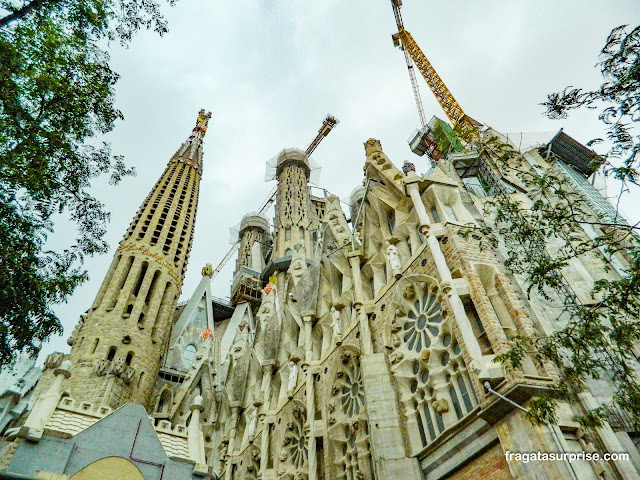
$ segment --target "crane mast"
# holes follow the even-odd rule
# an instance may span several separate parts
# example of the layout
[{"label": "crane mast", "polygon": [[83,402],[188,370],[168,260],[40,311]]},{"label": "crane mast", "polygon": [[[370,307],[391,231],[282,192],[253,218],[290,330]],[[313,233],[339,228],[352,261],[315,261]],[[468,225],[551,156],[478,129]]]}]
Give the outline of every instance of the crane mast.
[{"label": "crane mast", "polygon": [[481,124],[466,115],[461,107],[411,35],[404,27],[400,9],[402,4],[402,0],[391,0],[393,10],[398,30],[392,37],[394,45],[402,48],[412,80],[412,85],[423,127],[426,127],[423,109],[415,81],[415,74],[412,75],[413,71],[412,60],[424,78],[440,105],[451,122],[464,131],[470,131]]},{"label": "crane mast", "polygon": [[[304,151],[308,157],[318,146],[321,142],[332,130],[340,121],[329,113],[324,120],[316,136]],[[239,248],[239,243],[236,242],[229,250],[212,272],[211,279],[215,277]],[[264,214],[275,201],[277,192],[277,185],[273,187],[273,188],[262,204],[257,213],[260,214]]]}]

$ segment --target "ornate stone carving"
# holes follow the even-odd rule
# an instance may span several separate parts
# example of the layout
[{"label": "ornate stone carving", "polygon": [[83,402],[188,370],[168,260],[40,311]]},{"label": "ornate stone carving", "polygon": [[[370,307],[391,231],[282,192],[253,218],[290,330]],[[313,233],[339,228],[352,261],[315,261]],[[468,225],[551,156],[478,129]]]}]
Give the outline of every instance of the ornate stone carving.
[{"label": "ornate stone carving", "polygon": [[44,365],[46,369],[53,369],[58,368],[61,364],[65,357],[65,354],[58,352],[50,353],[46,358]]},{"label": "ornate stone carving", "polygon": [[97,361],[94,368],[94,371],[97,376],[102,376],[106,374],[109,369],[111,363],[109,360],[103,359]]},{"label": "ornate stone carving", "polygon": [[120,376],[120,375],[124,370],[126,366],[125,360],[121,358],[115,359],[112,363],[110,371],[114,376]]},{"label": "ornate stone carving", "polygon": [[416,170],[416,168],[414,164],[408,161],[403,162],[402,171],[405,174],[403,175],[408,175],[410,171],[411,172],[415,172]]},{"label": "ornate stone carving", "polygon": [[129,384],[133,379],[135,375],[135,370],[132,366],[127,366],[123,371],[121,375],[121,377],[124,382],[124,383]]},{"label": "ornate stone carving", "polygon": [[408,430],[413,451],[418,451],[471,411],[478,402],[468,373],[469,369],[461,356],[461,348],[452,331],[451,318],[444,318],[442,309],[439,302],[441,296],[437,281],[429,277],[416,275],[405,279],[407,281],[395,295],[396,311],[400,310],[407,313],[395,319],[402,327],[398,334],[400,342],[394,346],[395,350],[390,357],[392,361],[402,356],[404,360],[392,369],[394,375],[398,380],[404,413],[409,421],[407,425],[415,425],[414,429]]}]

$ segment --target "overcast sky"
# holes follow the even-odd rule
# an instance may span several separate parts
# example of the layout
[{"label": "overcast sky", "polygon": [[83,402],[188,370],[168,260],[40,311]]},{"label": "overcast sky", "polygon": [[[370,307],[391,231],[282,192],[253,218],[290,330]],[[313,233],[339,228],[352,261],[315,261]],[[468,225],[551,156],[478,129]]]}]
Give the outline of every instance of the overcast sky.
[{"label": "overcast sky", "polygon": [[[181,299],[188,299],[199,281],[201,267],[210,262],[215,267],[229,248],[229,228],[239,222],[243,214],[257,209],[274,184],[264,181],[265,163],[285,147],[307,148],[328,112],[341,120],[312,156],[322,167],[320,186],[344,199],[361,183],[364,158],[363,142],[371,137],[381,140],[384,151],[397,166],[410,158],[421,172],[427,169],[427,160],[412,155],[405,140],[420,125],[402,53],[392,45],[391,36],[396,30],[390,0],[238,0],[230,1],[180,0],[176,7],[165,9],[170,31],[163,39],[148,31],[136,36],[129,49],[112,48],[112,66],[121,76],[117,86],[117,104],[126,117],[108,138],[115,153],[124,155],[139,173],[114,188],[97,182],[93,191],[113,214],[107,236],[111,253],[85,261],[91,280],[78,289],[68,304],[56,307],[66,332],[43,347],[43,355],[55,350],[69,351],[65,342],[80,314],[89,308],[105,274],[113,254],[136,211],[174,153],[190,133],[200,107],[214,112],[205,141],[204,167],[194,241]],[[406,0],[402,11],[406,30],[410,31],[467,114],[503,132],[554,132],[560,128],[583,143],[604,133],[595,111],[575,113],[569,120],[551,121],[542,116],[545,95],[569,85],[593,88],[602,82],[595,63],[609,31],[620,24],[638,25],[640,5],[636,0],[532,0],[524,1]],[[235,257],[213,282],[213,295],[227,298]],[[418,78],[427,119],[434,115],[446,118],[422,78]],[[627,217],[638,219],[637,202],[628,199],[622,208]],[[63,222],[57,225],[56,241],[73,241]]]}]

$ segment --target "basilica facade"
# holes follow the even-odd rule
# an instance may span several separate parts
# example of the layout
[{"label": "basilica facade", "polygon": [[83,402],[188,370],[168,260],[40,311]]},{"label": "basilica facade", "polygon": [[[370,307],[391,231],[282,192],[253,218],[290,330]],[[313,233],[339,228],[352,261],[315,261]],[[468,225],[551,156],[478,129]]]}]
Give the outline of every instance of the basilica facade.
[{"label": "basilica facade", "polygon": [[[353,179],[354,189],[347,208],[336,195],[313,196],[309,187],[310,161],[304,150],[283,149],[275,161],[277,186],[273,218],[249,213],[241,219],[230,303],[216,298],[210,290],[212,266],[202,268],[202,279],[187,303],[177,304],[193,240],[203,157],[203,140],[210,115],[201,111],[192,134],[174,155],[125,233],[98,293],[69,338],[70,352],[50,354],[31,397],[31,409],[5,429],[0,468],[12,474],[44,479],[285,479],[294,480],[497,479],[640,479],[640,459],[635,429],[611,403],[615,379],[605,376],[576,395],[577,401],[558,400],[558,424],[533,424],[526,414],[527,404],[546,392],[559,377],[553,365],[539,361],[533,351],[517,369],[504,367],[494,357],[509,350],[513,336],[546,336],[562,326],[554,300],[526,294],[527,285],[505,268],[503,247],[485,248],[463,231],[493,223],[483,206],[494,195],[508,195],[524,204],[529,201],[527,187],[490,157],[451,141],[440,142],[437,163],[422,176],[410,162],[400,166],[385,155],[380,139],[363,141],[363,177]],[[611,208],[588,179],[594,153],[562,131],[546,141],[520,150],[528,169],[550,169],[563,176],[595,220],[607,217]],[[623,276],[627,259],[620,253],[575,259],[562,271],[578,302],[589,302],[594,280]],[[524,462],[507,453],[539,452],[628,452],[628,459]],[[609,407],[609,421],[597,428],[585,429],[575,419],[599,404]]]}]

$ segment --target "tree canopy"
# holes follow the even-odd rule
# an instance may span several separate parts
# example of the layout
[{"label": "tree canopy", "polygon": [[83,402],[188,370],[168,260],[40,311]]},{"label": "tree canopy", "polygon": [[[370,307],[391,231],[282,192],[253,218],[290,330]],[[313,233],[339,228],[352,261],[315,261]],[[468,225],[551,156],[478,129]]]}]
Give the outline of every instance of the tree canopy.
[{"label": "tree canopy", "polygon": [[[503,192],[498,193],[485,204],[493,224],[480,229],[463,232],[493,247],[502,247],[506,254],[506,266],[525,281],[530,297],[535,294],[557,307],[557,331],[535,337],[515,336],[511,350],[498,358],[508,366],[519,367],[526,356],[532,355],[540,362],[554,362],[561,377],[552,391],[532,403],[531,414],[535,419],[554,421],[555,397],[571,398],[573,392],[583,390],[590,379],[609,377],[617,386],[611,404],[585,413],[581,419],[585,425],[599,425],[609,408],[628,412],[636,425],[640,425],[640,385],[637,376],[640,335],[640,260],[639,223],[629,224],[617,213],[611,219],[598,215],[572,186],[568,178],[551,163],[548,169],[533,169],[517,150],[494,134],[487,133],[475,142],[475,146],[485,158],[490,158],[499,169],[514,174],[526,189],[530,203],[524,203]],[[640,159],[640,136],[637,131],[640,120],[640,25],[628,32],[625,25],[613,29],[607,39],[598,63],[604,79],[602,85],[592,91],[567,86],[562,92],[551,93],[543,104],[549,118],[565,118],[572,109],[585,108],[595,109],[605,127],[609,150],[595,157],[594,171],[599,168],[623,184],[623,190],[638,187],[638,163]],[[581,259],[588,256],[596,257],[608,272],[613,270],[611,262],[618,260],[618,272],[596,280],[589,301],[580,301],[562,273],[573,259]],[[603,143],[603,139],[595,139],[587,145]],[[552,242],[554,253],[549,253]]]},{"label": "tree canopy", "polygon": [[[92,181],[106,174],[114,185],[124,176],[133,174],[120,157],[112,155],[109,144],[97,142],[97,138],[109,132],[124,115],[114,106],[114,87],[119,76],[109,67],[109,57],[103,45],[110,40],[126,45],[140,28],[152,29],[161,35],[168,31],[159,4],[151,0],[34,0],[26,3],[15,0],[0,0],[0,239],[0,366],[11,362],[14,350],[33,349],[37,343],[63,330],[51,306],[64,301],[88,277],[81,264],[85,256],[107,252],[107,245],[103,239],[109,216],[102,203],[90,193]],[[47,236],[54,231],[53,220],[58,213],[66,213],[77,228],[77,241],[60,251],[47,250]]]}]

